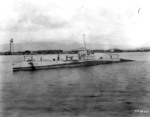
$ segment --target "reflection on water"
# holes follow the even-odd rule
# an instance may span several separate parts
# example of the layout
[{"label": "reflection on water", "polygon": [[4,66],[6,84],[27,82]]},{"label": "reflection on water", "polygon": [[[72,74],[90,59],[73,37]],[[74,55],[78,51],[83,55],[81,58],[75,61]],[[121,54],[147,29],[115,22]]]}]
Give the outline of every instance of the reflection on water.
[{"label": "reflection on water", "polygon": [[150,64],[147,62],[129,62],[131,63],[126,63],[106,65],[101,65],[89,67],[65,69],[43,70],[31,72],[17,72],[13,73],[10,71],[3,71],[1,81],[1,100],[1,115],[4,117],[98,117],[102,116],[107,117],[149,117],[150,115],[149,110],[150,112]]}]

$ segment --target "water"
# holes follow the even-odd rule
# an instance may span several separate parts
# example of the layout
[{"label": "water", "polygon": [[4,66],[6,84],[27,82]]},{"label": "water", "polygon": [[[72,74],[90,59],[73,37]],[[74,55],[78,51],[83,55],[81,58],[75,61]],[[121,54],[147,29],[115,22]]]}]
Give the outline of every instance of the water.
[{"label": "water", "polygon": [[[49,70],[29,71],[12,72],[11,62],[14,61],[23,59],[23,56],[0,56],[0,65],[1,63],[0,72],[1,77],[0,84],[0,115],[3,117],[149,117],[150,115],[150,53],[149,52],[145,53],[120,53],[121,57],[133,59],[138,61],[124,63],[101,65],[86,67],[76,68],[54,69]],[[48,55],[44,57],[45,59],[55,57],[55,55]],[[96,53],[96,56],[104,56],[104,54],[100,55]],[[42,56],[35,56],[36,60]]]}]

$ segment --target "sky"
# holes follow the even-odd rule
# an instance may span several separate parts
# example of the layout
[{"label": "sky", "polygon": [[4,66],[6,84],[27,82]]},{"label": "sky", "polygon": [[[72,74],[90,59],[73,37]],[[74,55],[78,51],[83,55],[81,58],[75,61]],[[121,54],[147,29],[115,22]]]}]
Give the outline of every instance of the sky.
[{"label": "sky", "polygon": [[99,49],[102,44],[104,49],[113,48],[131,48],[150,47],[150,33],[149,35],[150,27],[150,9],[148,0],[0,0],[0,44],[9,44],[9,40],[12,38],[14,39],[14,43],[18,44],[21,43],[44,43],[58,42],[63,44],[78,43],[83,44],[83,35],[85,33],[86,43],[93,45],[90,47],[94,47]]}]

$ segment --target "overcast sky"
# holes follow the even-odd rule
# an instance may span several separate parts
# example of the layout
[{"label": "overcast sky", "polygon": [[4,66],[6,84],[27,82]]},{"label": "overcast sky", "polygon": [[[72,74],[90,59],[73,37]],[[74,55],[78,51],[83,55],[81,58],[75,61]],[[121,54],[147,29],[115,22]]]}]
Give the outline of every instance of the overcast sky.
[{"label": "overcast sky", "polygon": [[112,47],[125,48],[150,47],[150,9],[148,0],[0,0],[0,44],[5,44],[9,43],[10,38],[14,38],[14,43],[37,42],[51,42],[70,43],[74,42],[83,43],[83,34],[85,34],[87,43],[96,44],[97,46],[102,44],[106,48]]}]

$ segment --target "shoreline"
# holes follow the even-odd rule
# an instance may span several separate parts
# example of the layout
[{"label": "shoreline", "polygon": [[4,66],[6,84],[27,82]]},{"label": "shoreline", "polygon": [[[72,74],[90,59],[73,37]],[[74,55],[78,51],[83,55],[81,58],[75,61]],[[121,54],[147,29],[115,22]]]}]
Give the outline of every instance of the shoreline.
[{"label": "shoreline", "polygon": [[[2,52],[1,51],[0,56],[4,56],[17,55],[45,55],[58,54],[77,54],[77,52],[67,51],[69,52],[59,52],[45,53],[18,53],[16,52],[12,53],[8,53]],[[92,53],[129,53],[136,52],[134,53],[141,52],[139,53],[146,52],[150,52],[150,51],[129,51],[117,52],[103,51],[98,51],[100,52],[97,51]]]}]

